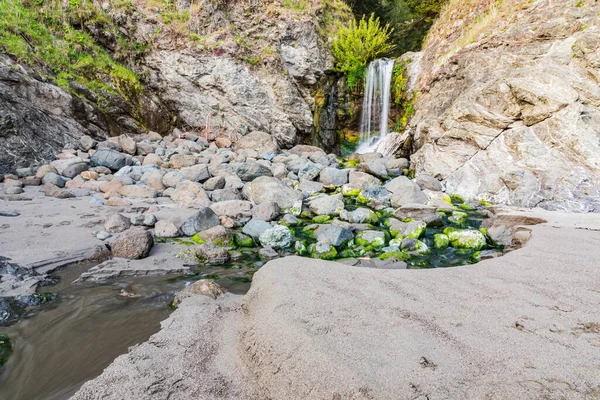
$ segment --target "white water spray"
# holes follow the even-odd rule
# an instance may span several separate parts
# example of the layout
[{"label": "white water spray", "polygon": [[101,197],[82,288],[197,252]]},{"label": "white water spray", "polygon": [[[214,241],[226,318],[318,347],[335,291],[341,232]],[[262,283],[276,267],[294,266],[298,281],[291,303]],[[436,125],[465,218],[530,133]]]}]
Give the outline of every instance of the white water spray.
[{"label": "white water spray", "polygon": [[388,134],[388,120],[390,105],[391,82],[394,64],[395,59],[378,59],[369,64],[365,80],[365,86],[360,129],[361,137],[361,141],[356,152],[360,154],[371,152],[376,148],[378,143]]}]

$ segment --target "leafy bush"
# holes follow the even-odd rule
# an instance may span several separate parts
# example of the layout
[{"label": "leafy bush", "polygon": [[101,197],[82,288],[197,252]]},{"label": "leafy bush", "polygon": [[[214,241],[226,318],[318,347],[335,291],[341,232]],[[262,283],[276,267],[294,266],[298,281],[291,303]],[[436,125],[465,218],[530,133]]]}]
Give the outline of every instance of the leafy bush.
[{"label": "leafy bush", "polygon": [[396,54],[401,54],[408,51],[418,51],[429,29],[439,14],[442,6],[449,0],[348,0],[355,14],[355,15],[374,14],[393,28],[392,41],[397,44],[396,50]]},{"label": "leafy bush", "polygon": [[381,25],[379,19],[372,14],[367,21],[364,16],[359,23],[353,21],[346,27],[340,27],[337,33],[337,37],[333,41],[331,50],[336,60],[336,70],[345,73],[348,78],[348,85],[353,90],[363,77],[364,69],[368,62],[389,54],[395,47],[390,41],[390,36],[393,31],[388,25],[384,26]]}]

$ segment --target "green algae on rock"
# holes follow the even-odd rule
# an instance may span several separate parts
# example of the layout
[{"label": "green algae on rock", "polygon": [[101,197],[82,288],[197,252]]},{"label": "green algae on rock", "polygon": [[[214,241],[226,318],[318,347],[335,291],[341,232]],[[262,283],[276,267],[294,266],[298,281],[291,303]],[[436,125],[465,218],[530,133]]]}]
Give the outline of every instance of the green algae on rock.
[{"label": "green algae on rock", "polygon": [[12,344],[10,338],[5,334],[0,332],[0,366],[2,366],[7,360],[11,354],[12,352]]}]

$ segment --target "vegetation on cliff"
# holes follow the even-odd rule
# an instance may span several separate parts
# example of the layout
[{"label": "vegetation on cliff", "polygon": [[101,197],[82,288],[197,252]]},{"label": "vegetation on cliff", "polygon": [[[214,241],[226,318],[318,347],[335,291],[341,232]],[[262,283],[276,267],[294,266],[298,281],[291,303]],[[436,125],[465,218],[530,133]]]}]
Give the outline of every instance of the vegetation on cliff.
[{"label": "vegetation on cliff", "polygon": [[[54,0],[33,0],[29,1],[5,0],[0,3],[0,50],[35,69],[41,75],[55,79],[57,84],[65,89],[69,89],[69,82],[78,82],[97,94],[117,94],[127,99],[132,99],[140,89],[140,83],[137,76],[127,67],[115,60],[115,58],[129,58],[144,51],[144,46],[134,43],[119,32],[117,27],[108,15],[89,0],[70,0],[67,4]],[[113,50],[112,54],[96,43],[90,31],[98,32],[112,42]]]}]

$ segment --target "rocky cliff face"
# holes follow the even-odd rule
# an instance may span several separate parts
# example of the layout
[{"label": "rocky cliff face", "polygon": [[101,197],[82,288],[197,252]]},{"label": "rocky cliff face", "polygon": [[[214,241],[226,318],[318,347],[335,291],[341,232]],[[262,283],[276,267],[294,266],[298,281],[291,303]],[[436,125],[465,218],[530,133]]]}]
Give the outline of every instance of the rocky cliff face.
[{"label": "rocky cliff face", "polygon": [[[330,71],[333,61],[326,44],[334,23],[352,17],[349,9],[341,0],[283,2],[202,0],[165,3],[137,0],[128,8],[120,1],[94,2],[94,6],[110,17],[121,33],[134,42],[146,47],[146,51],[127,65],[139,76],[144,89],[144,102],[133,106],[124,99],[101,111],[80,87],[63,90],[13,62],[6,56],[0,64],[0,112],[2,127],[0,131],[0,173],[51,159],[61,149],[83,134],[98,137],[140,133],[148,129],[164,132],[173,127],[236,139],[256,130],[270,133],[282,148],[289,148],[313,133],[314,94],[318,82]],[[91,35],[96,43],[111,51],[116,38],[106,38],[106,32],[90,24],[81,28]]]},{"label": "rocky cliff face", "polygon": [[417,173],[426,173],[444,180],[448,191],[470,197],[521,206],[580,211],[600,211],[600,61],[600,5],[593,1],[558,0],[516,1],[459,1],[451,0],[430,33],[417,69],[420,74],[415,88],[420,91],[416,104],[417,113],[410,123],[415,145],[412,161]]}]

